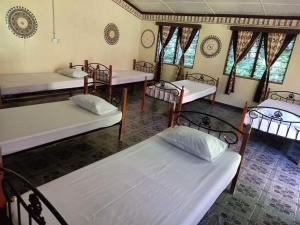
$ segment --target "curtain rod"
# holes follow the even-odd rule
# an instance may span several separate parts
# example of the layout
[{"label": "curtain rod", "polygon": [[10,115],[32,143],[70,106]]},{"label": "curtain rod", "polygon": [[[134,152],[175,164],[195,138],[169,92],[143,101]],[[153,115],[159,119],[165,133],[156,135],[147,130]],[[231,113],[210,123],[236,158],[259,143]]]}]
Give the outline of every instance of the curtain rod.
[{"label": "curtain rod", "polygon": [[237,26],[230,26],[230,30],[242,30],[246,31],[263,32],[272,32],[285,33],[294,34],[298,34],[300,33],[300,29],[291,29],[277,28],[271,27],[273,28],[261,27],[255,27]]},{"label": "curtain rod", "polygon": [[169,26],[184,27],[199,28],[200,30],[201,26],[200,24],[192,24],[178,23],[174,23],[160,22],[156,22],[156,25],[161,26]]}]

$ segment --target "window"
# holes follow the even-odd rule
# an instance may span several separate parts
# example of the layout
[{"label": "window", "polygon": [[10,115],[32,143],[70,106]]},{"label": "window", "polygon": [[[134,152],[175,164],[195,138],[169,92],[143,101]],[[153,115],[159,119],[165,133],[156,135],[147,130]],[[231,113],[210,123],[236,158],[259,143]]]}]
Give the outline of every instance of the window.
[{"label": "window", "polygon": [[[264,48],[264,44],[262,36],[259,36],[253,45],[253,46],[247,55],[237,65],[236,71],[236,75],[240,77],[249,78],[260,80],[264,72],[266,67],[265,63]],[[293,40],[282,53],[270,69],[270,82],[279,83],[283,83],[284,78],[295,42],[295,40]],[[224,75],[229,75],[231,71],[233,64],[233,46],[231,42],[224,71]]]},{"label": "window", "polygon": [[[168,64],[174,65],[178,65],[179,63],[180,58],[182,54],[182,51],[179,45],[178,32],[178,28],[177,28],[174,33],[170,41],[166,47],[164,53],[164,58],[163,63]],[[193,40],[189,48],[186,52],[184,56],[184,66],[189,68],[193,67],[195,56],[199,35],[199,31],[198,31]],[[158,61],[159,53],[162,47],[160,41],[158,41],[157,44],[156,58],[156,62]]]}]

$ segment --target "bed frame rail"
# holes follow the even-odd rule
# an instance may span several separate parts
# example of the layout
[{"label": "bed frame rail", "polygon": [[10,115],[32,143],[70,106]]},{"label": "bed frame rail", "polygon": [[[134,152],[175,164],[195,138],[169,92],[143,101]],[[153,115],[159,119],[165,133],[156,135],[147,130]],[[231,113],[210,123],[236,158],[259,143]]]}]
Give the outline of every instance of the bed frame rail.
[{"label": "bed frame rail", "polygon": [[300,94],[295,92],[287,91],[270,91],[270,89],[269,89],[266,97],[268,100],[268,98],[270,99],[282,101],[289,103],[296,104],[300,105]]},{"label": "bed frame rail", "polygon": [[230,193],[234,193],[235,188],[243,159],[247,144],[248,143],[251,131],[251,126],[247,125],[244,130],[241,130],[230,123],[224,120],[213,115],[202,112],[196,111],[176,111],[175,104],[172,104],[169,115],[169,122],[168,126],[172,127],[175,125],[183,125],[199,130],[201,130],[219,138],[227,143],[229,147],[232,145],[239,144],[239,136],[243,136],[243,138],[240,146],[239,153],[241,156],[241,162],[239,166],[236,174],[232,181],[230,189]]},{"label": "bed frame rail", "polygon": [[[45,219],[42,214],[43,209],[46,208],[49,210],[57,221],[57,223],[63,225],[67,225],[67,223],[61,215],[39,190],[34,187],[30,182],[23,177],[17,173],[9,169],[3,167],[2,158],[1,154],[0,171],[0,179],[1,183],[0,192],[0,197],[2,216],[6,215],[6,220],[8,220],[8,224],[22,224],[22,221],[26,221],[31,225],[33,221],[40,225],[44,225],[49,223]],[[25,199],[17,188],[15,188],[15,182],[17,182],[29,191],[28,199]],[[12,209],[12,204],[14,204],[16,208],[16,215],[13,216]],[[24,212],[27,214],[25,218],[21,217],[24,216]],[[0,222],[5,220],[5,218],[1,218]],[[10,177],[14,177],[14,179],[7,179]]]},{"label": "bed frame rail", "polygon": [[155,72],[155,68],[154,64],[144,61],[136,61],[136,59],[134,59],[133,62],[133,70],[135,70],[148,73],[153,73]]},{"label": "bed frame rail", "polygon": [[[243,109],[243,110],[240,122],[240,129],[243,128],[245,121],[254,129],[277,136],[293,140],[298,141],[300,133],[300,116],[292,112],[286,110],[273,107],[263,107],[259,106],[253,107],[248,107],[247,102]],[[283,118],[284,113],[286,117],[295,119],[293,120],[287,120]],[[294,131],[294,137],[291,137],[290,132]],[[300,168],[300,158],[297,163]],[[276,125],[277,127],[275,128],[271,125]],[[273,113],[265,113],[268,111]]]},{"label": "bed frame rail", "polygon": [[184,86],[180,87],[177,86],[172,83],[167,81],[161,80],[157,82],[148,82],[146,77],[144,83],[144,89],[141,107],[141,111],[143,112],[145,107],[146,96],[163,101],[168,102],[175,102],[179,110],[183,109],[182,108],[182,101],[184,94]]}]

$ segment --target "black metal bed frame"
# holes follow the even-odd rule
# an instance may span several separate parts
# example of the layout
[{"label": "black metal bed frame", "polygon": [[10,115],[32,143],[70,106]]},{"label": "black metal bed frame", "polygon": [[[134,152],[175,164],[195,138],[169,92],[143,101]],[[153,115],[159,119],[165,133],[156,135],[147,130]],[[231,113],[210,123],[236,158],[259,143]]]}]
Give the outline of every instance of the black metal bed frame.
[{"label": "black metal bed frame", "polygon": [[190,73],[192,74],[187,73],[186,75],[186,79],[188,80],[200,82],[215,86],[219,86],[218,85],[219,80],[211,76],[201,73]]},{"label": "black metal bed frame", "polygon": [[269,98],[275,100],[283,101],[289,103],[296,104],[300,105],[300,94],[295,92],[287,91],[268,91],[267,98]]},{"label": "black metal bed frame", "polygon": [[[46,223],[45,219],[42,214],[43,207],[46,207],[52,214],[60,225],[67,225],[67,223],[61,215],[56,209],[39,190],[34,187],[29,181],[17,173],[7,168],[2,168],[4,169],[0,173],[6,173],[2,180],[2,187],[7,204],[6,205],[6,210],[9,224],[15,224],[22,225],[22,209],[28,213],[27,218],[24,218],[24,220],[27,219],[29,225],[31,225],[33,221],[40,225],[45,225]],[[30,193],[28,197],[28,201],[24,200],[21,193],[16,189],[12,183],[7,177],[7,175],[13,176],[24,186],[28,189],[30,189]],[[17,210],[17,214],[14,218],[17,220],[13,222],[12,207],[12,203],[16,204]]]},{"label": "black metal bed frame", "polygon": [[153,64],[145,61],[134,61],[134,65],[133,69],[138,71],[150,73],[154,73],[155,67]]},{"label": "black metal bed frame", "polygon": [[[258,106],[254,107],[248,107],[248,117],[250,120],[250,125],[252,126],[254,122],[255,121],[259,121],[258,123],[258,127],[253,128],[267,133],[286,138],[288,138],[289,133],[291,129],[295,129],[296,134],[295,136],[295,140],[297,140],[299,136],[300,128],[300,115],[293,113],[283,109],[273,107],[269,107]],[[293,121],[285,120],[281,117],[283,117],[283,113],[286,114],[291,115],[299,119],[297,120],[299,121]],[[278,124],[277,128],[276,133],[270,132],[271,124],[274,123]],[[287,129],[284,136],[280,135],[278,135],[280,130],[282,126],[288,127],[287,128]],[[270,110],[274,111],[272,115],[266,115],[262,112],[265,108],[265,110]],[[267,128],[266,130],[262,130],[262,125],[263,121],[267,121]]]},{"label": "black metal bed frame", "polygon": [[[7,174],[15,176],[16,178],[30,189],[29,199],[29,203],[27,204],[23,197],[16,189],[10,180],[5,175],[2,180],[2,186],[5,197],[7,201],[6,207],[9,220],[12,222],[13,218],[11,210],[12,202],[16,201],[17,207],[17,217],[18,221],[17,224],[21,224],[20,209],[20,205],[24,208],[28,214],[29,221],[33,220],[40,225],[44,225],[47,224],[42,214],[43,208],[41,202],[51,212],[60,224],[64,225],[68,224],[50,202],[27,180],[13,171],[4,168],[3,171],[0,167],[0,174]],[[209,134],[217,133],[219,138],[222,136],[228,145],[237,144],[238,142],[238,134],[242,134],[244,136],[242,146],[239,153],[243,156],[250,133],[250,128],[243,132],[226,121],[212,115],[200,112],[192,111],[174,111],[174,107],[170,112],[170,125],[173,126],[174,117],[176,117],[176,124],[183,124],[190,127],[197,127],[197,129],[205,129]],[[240,167],[239,167],[235,177],[232,181],[230,192],[233,194],[237,180]],[[189,118],[186,114],[191,114],[197,117],[197,122]],[[219,124],[227,125],[229,129],[220,128]],[[231,138],[227,137],[228,134],[229,135],[235,138]],[[1,160],[0,165],[1,167]]]},{"label": "black metal bed frame", "polygon": [[87,68],[88,73],[91,78],[93,78],[94,82],[98,81],[96,82],[99,84],[110,85],[111,80],[111,76],[110,78],[112,71],[110,70],[112,70],[111,66],[108,67],[100,63],[88,63]]}]

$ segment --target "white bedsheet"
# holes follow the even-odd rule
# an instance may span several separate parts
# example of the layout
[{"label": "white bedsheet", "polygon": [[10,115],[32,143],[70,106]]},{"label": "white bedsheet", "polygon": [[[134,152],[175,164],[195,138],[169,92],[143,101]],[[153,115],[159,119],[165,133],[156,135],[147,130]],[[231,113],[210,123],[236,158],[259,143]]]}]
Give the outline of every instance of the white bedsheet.
[{"label": "white bedsheet", "polygon": [[[24,73],[22,74],[0,74],[0,91],[1,95],[7,95],[27,93],[43,91],[47,91],[63,89],[75,88],[84,86],[84,78],[72,78],[56,73]],[[92,81],[92,79],[89,80]]]},{"label": "white bedsheet", "polygon": [[[239,154],[228,150],[214,162],[205,161],[187,153],[165,142],[157,135],[138,144],[109,157],[59,178],[38,188],[64,217],[68,224],[79,225],[196,225],[235,176],[241,158]],[[49,215],[47,210],[43,212],[48,224],[56,224],[54,219]]]},{"label": "white bedsheet", "polygon": [[[299,123],[293,123],[289,129],[290,123],[284,123],[280,124],[279,121],[272,121],[271,124],[269,119],[265,118],[261,120],[261,115],[258,114],[259,118],[251,120],[249,113],[246,115],[244,123],[247,124],[252,124],[252,128],[262,130],[260,131],[266,132],[291,139],[295,139],[300,140],[300,133],[298,136],[297,128],[300,132],[300,107],[299,105],[294,104],[272,99],[267,99],[257,106],[266,107],[271,107],[288,111],[293,113],[299,116],[297,116],[281,111],[282,115],[282,121],[288,121],[299,122]],[[258,109],[259,112],[268,117],[272,117],[277,110],[273,109],[264,108],[262,109]]]},{"label": "white bedsheet", "polygon": [[[212,94],[216,92],[216,86],[211,85],[199,82],[188,80],[179,80],[181,81],[170,82],[180,88],[184,87],[184,94],[182,104],[186,103],[191,102],[197,99],[199,99]],[[146,91],[147,95],[169,102],[173,102],[177,101],[177,96],[173,94],[170,94],[170,92],[166,92],[162,90],[156,89],[157,90],[153,89],[155,87],[153,86],[149,86]],[[180,91],[179,94],[180,96]]]},{"label": "white bedsheet", "polygon": [[141,82],[145,80],[145,77],[147,77],[147,80],[153,80],[154,78],[154,74],[152,73],[148,73],[135,70],[113,70],[112,73],[112,85],[116,85],[130,83]]},{"label": "white bedsheet", "polygon": [[2,109],[0,111],[0,146],[2,150],[2,154],[5,155],[20,151],[54,141],[86,132],[96,129],[111,126],[117,123],[121,120],[122,116],[121,112],[117,111],[104,116],[99,116],[77,106],[70,101],[62,101],[60,102],[56,102],[34,105]]}]

